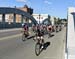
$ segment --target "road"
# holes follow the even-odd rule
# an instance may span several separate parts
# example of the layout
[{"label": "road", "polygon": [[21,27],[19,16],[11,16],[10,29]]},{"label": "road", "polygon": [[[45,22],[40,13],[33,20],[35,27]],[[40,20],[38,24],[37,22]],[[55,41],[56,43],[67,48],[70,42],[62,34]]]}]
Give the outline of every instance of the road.
[{"label": "road", "polygon": [[[47,50],[43,50],[39,56],[36,56],[35,53],[35,46],[36,42],[33,40],[31,39],[33,38],[26,40],[24,43],[21,39],[21,35],[22,36],[17,30],[15,34],[14,32],[14,34],[9,36],[8,34],[8,36],[6,35],[3,36],[2,34],[3,37],[0,37],[0,59],[65,59],[65,47],[66,33],[66,29],[64,28],[63,30],[57,33],[55,33],[55,32],[51,34],[55,35],[49,38],[48,37],[47,35],[44,36],[45,42],[50,42],[50,45],[45,49]],[[32,31],[31,34],[33,35]]]},{"label": "road", "polygon": [[21,28],[17,28],[13,29],[10,29],[0,30],[0,38],[9,36],[19,34],[21,33]]}]

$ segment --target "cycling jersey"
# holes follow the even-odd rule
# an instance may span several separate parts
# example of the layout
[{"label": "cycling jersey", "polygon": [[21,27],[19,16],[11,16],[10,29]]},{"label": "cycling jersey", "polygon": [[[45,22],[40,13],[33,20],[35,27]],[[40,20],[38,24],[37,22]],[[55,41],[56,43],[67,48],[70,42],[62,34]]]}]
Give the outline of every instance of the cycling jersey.
[{"label": "cycling jersey", "polygon": [[52,27],[50,26],[48,26],[48,31],[51,31]]},{"label": "cycling jersey", "polygon": [[28,26],[27,25],[23,25],[25,26],[23,27],[25,31],[28,31]]},{"label": "cycling jersey", "polygon": [[43,34],[41,30],[39,29],[37,29],[37,36],[43,36]]}]

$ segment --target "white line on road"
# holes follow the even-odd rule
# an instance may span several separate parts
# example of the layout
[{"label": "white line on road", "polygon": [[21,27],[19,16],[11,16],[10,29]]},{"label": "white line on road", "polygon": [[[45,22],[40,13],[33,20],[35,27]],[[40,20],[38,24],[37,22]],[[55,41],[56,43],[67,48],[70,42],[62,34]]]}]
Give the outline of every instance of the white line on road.
[{"label": "white line on road", "polygon": [[22,35],[23,34],[16,34],[18,35],[14,35],[5,37],[0,38],[0,40],[2,40],[14,38]]},{"label": "white line on road", "polygon": [[44,57],[44,59],[56,59],[56,57]]},{"label": "white line on road", "polygon": [[0,30],[0,32],[6,32],[18,30],[23,30],[20,28],[17,28],[13,29],[6,29]]}]

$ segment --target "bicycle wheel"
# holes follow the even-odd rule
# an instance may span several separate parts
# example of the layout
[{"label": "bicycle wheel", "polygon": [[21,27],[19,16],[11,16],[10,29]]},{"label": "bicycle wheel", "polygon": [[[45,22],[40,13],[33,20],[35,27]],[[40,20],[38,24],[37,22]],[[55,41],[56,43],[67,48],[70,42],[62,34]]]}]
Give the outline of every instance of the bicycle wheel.
[{"label": "bicycle wheel", "polygon": [[38,56],[40,53],[40,43],[36,43],[35,48],[35,54]]},{"label": "bicycle wheel", "polygon": [[25,41],[26,39],[24,33],[22,36],[22,41]]}]

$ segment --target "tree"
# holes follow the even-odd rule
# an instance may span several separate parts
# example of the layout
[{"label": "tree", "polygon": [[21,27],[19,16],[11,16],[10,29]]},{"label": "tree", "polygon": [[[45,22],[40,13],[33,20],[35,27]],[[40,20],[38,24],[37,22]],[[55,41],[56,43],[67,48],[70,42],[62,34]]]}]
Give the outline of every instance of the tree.
[{"label": "tree", "polygon": [[58,19],[57,24],[61,24],[62,22],[62,21]]},{"label": "tree", "polygon": [[57,22],[55,16],[54,19],[54,23],[56,26]]}]

